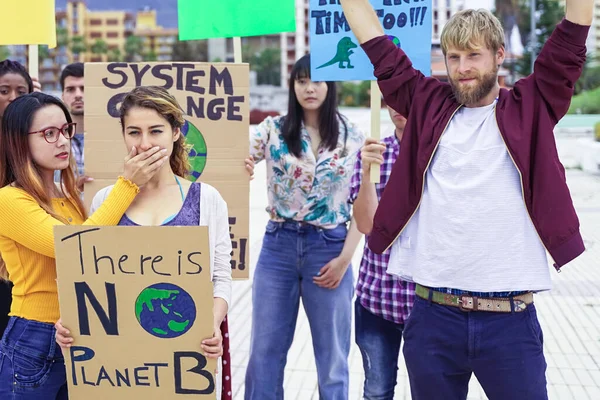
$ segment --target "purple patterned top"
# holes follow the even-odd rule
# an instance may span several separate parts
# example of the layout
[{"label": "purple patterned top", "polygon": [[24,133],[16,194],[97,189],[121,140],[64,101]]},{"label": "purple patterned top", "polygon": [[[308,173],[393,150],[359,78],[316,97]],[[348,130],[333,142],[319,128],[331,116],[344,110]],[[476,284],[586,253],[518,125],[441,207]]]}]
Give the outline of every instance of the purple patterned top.
[{"label": "purple patterned top", "polygon": [[[389,261],[390,249],[380,255],[372,252],[368,247],[368,235],[367,235],[356,289],[356,293],[361,305],[375,315],[398,324],[403,324],[412,309],[415,297],[415,284],[404,281],[390,275],[386,272]],[[376,184],[377,197],[381,200],[384,188],[390,177],[393,165],[398,157],[400,144],[395,134],[382,140],[386,147],[383,156],[384,162],[381,166],[380,184]],[[353,203],[357,198],[362,180],[362,160],[359,152],[351,181],[349,202]]]},{"label": "purple patterned top", "polygon": [[[200,201],[201,187],[200,183],[194,182],[196,183],[192,183],[186,196],[183,204],[180,210],[173,219],[161,225],[162,226],[195,226],[199,225],[200,219]],[[122,226],[138,226],[140,225],[129,219],[125,213],[117,225]]]}]

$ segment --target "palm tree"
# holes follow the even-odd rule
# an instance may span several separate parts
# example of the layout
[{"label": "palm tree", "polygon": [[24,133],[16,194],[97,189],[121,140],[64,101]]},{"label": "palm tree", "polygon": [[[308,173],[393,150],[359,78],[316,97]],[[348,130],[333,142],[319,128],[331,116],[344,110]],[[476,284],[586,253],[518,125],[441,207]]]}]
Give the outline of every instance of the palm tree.
[{"label": "palm tree", "polygon": [[190,41],[177,41],[174,45],[172,49],[172,53],[171,58],[174,61],[202,61],[204,62],[208,60],[208,40],[192,40]]},{"label": "palm tree", "polygon": [[50,51],[47,45],[41,45],[39,46],[38,47],[38,58],[40,63],[41,63],[46,59],[50,57]]},{"label": "palm tree", "polygon": [[126,60],[129,62],[139,61],[143,51],[143,43],[141,38],[136,36],[130,36],[126,39],[125,48]]},{"label": "palm tree", "polygon": [[143,56],[143,60],[146,61],[150,62],[153,61],[157,61],[157,54],[152,50],[148,51],[150,52],[144,54]]},{"label": "palm tree", "polygon": [[57,47],[67,47],[69,42],[68,31],[66,28],[62,27],[57,27],[56,33],[57,39]]},{"label": "palm tree", "polygon": [[91,46],[91,52],[96,55],[100,55],[107,54],[108,52],[108,45],[105,41],[101,39],[97,39],[95,43]]},{"label": "palm tree", "polygon": [[257,84],[274,85],[279,85],[280,81],[280,72],[281,68],[280,61],[280,51],[277,49],[267,48],[259,53],[255,53],[250,56],[250,66],[257,74]]},{"label": "palm tree", "polygon": [[8,47],[6,46],[0,46],[0,61],[7,59],[11,56],[11,53]]},{"label": "palm tree", "polygon": [[122,61],[122,57],[121,50],[117,47],[113,48],[108,50],[108,61],[111,62],[117,62]]},{"label": "palm tree", "polygon": [[80,54],[86,52],[88,47],[84,37],[79,35],[78,35],[71,37],[71,52],[76,55],[76,58],[79,59]]}]

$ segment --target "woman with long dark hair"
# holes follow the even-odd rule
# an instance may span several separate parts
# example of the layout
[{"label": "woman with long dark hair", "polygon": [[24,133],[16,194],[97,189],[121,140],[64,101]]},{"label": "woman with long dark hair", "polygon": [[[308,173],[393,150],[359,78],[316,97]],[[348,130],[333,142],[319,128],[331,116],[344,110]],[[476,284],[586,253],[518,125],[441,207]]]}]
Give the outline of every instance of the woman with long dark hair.
[{"label": "woman with long dark hair", "polygon": [[[34,88],[32,80],[24,66],[17,62],[6,59],[0,62],[0,121],[7,106],[19,96],[33,92]],[[12,290],[12,283],[9,281],[0,281],[0,338],[2,335],[8,322],[11,303]],[[1,164],[0,168],[4,168]]]},{"label": "woman with long dark hair", "polygon": [[[41,93],[33,93],[21,96],[10,103],[3,113],[0,140],[0,272],[0,277],[14,282],[10,318],[0,344],[0,399],[12,398],[44,400],[67,399],[66,375],[63,356],[55,340],[55,323],[59,318],[53,227],[57,225],[116,225],[139,191],[139,187],[147,183],[167,160],[166,153],[158,148],[138,155],[133,148],[125,160],[124,171],[103,206],[87,219],[76,185],[70,141],[76,130],[67,108],[55,97]],[[54,173],[57,169],[61,171],[60,184],[54,184]]]},{"label": "woman with long dark hair", "polygon": [[250,358],[246,375],[246,400],[283,400],[283,376],[287,353],[291,346],[301,297],[310,325],[317,368],[320,399],[348,399],[348,355],[350,344],[353,280],[350,262],[361,236],[352,223],[348,231],[347,224],[350,220],[349,185],[356,156],[364,141],[364,136],[357,128],[338,112],[335,82],[316,82],[311,80],[309,55],[297,61],[290,75],[288,113],[282,117],[265,119],[250,136],[251,154],[256,162],[266,160],[269,204],[267,210],[270,216],[253,280],[253,316]]}]

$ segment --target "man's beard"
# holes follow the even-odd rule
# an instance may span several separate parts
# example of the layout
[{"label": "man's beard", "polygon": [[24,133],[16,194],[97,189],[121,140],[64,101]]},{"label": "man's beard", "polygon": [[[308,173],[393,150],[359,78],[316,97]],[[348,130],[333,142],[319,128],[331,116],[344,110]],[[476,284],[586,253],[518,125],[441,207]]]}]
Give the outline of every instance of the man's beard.
[{"label": "man's beard", "polygon": [[469,105],[475,104],[489,94],[496,84],[498,77],[497,78],[498,67],[480,76],[471,77],[476,80],[475,86],[468,86],[462,87],[458,79],[450,78],[449,80],[455,97],[460,104]]}]

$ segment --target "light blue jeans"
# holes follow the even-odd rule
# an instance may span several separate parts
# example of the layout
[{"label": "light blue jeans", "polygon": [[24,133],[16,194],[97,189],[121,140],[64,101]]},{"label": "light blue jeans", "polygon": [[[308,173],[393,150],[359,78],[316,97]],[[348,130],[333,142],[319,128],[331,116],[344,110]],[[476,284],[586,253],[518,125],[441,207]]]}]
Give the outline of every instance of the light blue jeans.
[{"label": "light blue jeans", "polygon": [[352,267],[348,268],[339,286],[332,290],[318,287],[313,281],[322,267],[341,254],[347,232],[345,224],[328,230],[292,222],[277,223],[270,220],[267,226],[262,248],[256,268],[253,283],[253,307],[250,357],[247,369],[245,387],[245,400],[282,400],[284,371],[288,351],[292,343],[301,297],[310,325],[318,376],[319,393],[322,400],[348,400],[348,357],[350,346],[353,287]]}]

